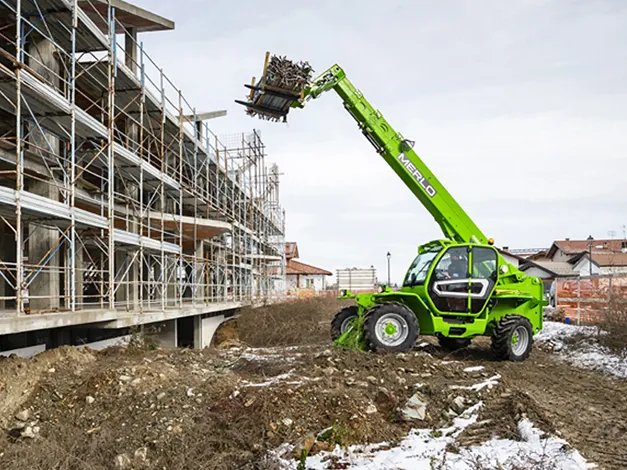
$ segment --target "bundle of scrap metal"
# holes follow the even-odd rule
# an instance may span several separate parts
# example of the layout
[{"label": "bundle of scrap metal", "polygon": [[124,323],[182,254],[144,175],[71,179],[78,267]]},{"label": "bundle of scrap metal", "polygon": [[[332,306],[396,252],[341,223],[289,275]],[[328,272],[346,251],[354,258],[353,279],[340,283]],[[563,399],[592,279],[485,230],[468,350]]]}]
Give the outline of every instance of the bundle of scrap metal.
[{"label": "bundle of scrap metal", "polygon": [[249,102],[235,101],[245,106],[247,114],[264,120],[277,121],[286,121],[286,117],[293,102],[299,99],[303,90],[311,81],[313,69],[308,62],[294,62],[284,57],[274,55],[270,57],[269,52],[266,56],[266,62],[264,68],[264,76],[253,85],[246,85],[251,91],[247,96]]},{"label": "bundle of scrap metal", "polygon": [[285,90],[289,90],[300,94],[310,81],[313,73],[313,69],[308,62],[293,62],[285,57],[280,57],[273,54],[268,63],[266,75],[266,84],[278,88]]}]

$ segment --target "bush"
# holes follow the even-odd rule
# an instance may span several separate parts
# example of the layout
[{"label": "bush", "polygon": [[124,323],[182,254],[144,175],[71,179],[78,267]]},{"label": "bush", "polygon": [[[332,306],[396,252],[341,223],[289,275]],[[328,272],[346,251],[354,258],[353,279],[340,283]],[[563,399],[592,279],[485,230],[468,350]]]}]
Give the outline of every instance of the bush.
[{"label": "bush", "polygon": [[324,297],[315,297],[311,298],[254,308],[243,308],[237,320],[239,330],[240,340],[249,345],[255,347],[290,346],[317,343],[323,341],[330,340],[330,322],[334,315],[338,311],[345,305],[350,305],[352,301],[341,301],[334,298]]},{"label": "bush", "polygon": [[627,298],[612,295],[606,309],[602,312],[599,327],[602,330],[607,333],[599,335],[599,342],[613,351],[621,353],[627,352]]}]

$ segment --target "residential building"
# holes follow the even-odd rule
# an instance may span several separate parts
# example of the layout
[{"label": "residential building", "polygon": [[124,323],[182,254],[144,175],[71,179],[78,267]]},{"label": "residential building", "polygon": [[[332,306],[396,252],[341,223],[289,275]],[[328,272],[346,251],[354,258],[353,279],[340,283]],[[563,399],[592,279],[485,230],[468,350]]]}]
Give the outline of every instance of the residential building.
[{"label": "residential building", "polygon": [[572,277],[627,272],[627,241],[614,239],[584,240],[572,240],[568,239],[554,241],[549,249],[544,253],[540,252],[535,256],[531,256],[521,265],[520,269],[530,275],[537,276],[547,280],[552,280],[559,277]]},{"label": "residential building", "polygon": [[525,259],[529,259],[540,256],[545,255],[549,248],[519,248],[511,249],[507,246],[505,246],[500,250],[503,255],[503,252],[513,255],[519,258]]},{"label": "residential building", "polygon": [[506,246],[502,248],[496,248],[499,252],[508,263],[518,268],[526,262],[526,257],[520,255],[516,253],[516,250],[511,250]]},{"label": "residential building", "polygon": [[296,295],[301,296],[305,294],[311,295],[315,295],[327,289],[327,277],[332,275],[332,273],[324,269],[313,266],[296,260],[299,256],[298,246],[296,242],[286,242],[285,247],[286,269],[287,295]]}]

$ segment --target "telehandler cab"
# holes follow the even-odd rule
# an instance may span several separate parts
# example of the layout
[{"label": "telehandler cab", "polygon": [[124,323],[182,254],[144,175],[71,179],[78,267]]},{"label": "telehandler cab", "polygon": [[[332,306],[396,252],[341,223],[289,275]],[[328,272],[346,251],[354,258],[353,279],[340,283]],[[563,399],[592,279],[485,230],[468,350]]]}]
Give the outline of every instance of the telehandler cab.
[{"label": "telehandler cab", "polygon": [[380,286],[378,292],[354,294],[343,290],[339,298],[353,299],[355,304],[339,311],[332,320],[331,335],[336,344],[354,349],[387,352],[407,351],[414,347],[419,335],[435,335],[443,347],[452,350],[466,347],[475,336],[491,336],[493,354],[500,360],[523,361],[529,356],[533,343],[533,336],[542,329],[544,298],[543,284],[539,278],[528,276],[506,261],[494,245],[494,239],[488,239],[413,150],[414,143],[397,132],[351,83],[338,65],[334,65],[315,78],[311,78],[312,70],[308,63],[293,63],[287,59],[266,54],[262,79],[245,86],[250,90],[247,102],[235,100],[246,107],[248,114],[275,121],[284,120],[291,108],[303,108],[307,102],[330,90],[338,94],[346,110],[356,121],[362,133],[438,223],[445,238],[419,245],[417,255],[409,267],[400,290],[394,291],[387,286]]}]

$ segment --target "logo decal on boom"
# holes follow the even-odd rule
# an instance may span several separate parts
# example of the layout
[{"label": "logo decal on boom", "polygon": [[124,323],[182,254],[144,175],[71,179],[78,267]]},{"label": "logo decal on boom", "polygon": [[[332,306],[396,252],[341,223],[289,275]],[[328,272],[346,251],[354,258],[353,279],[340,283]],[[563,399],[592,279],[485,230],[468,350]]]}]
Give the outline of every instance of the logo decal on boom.
[{"label": "logo decal on boom", "polygon": [[435,189],[429,183],[415,166],[403,152],[398,155],[398,159],[401,163],[416,180],[423,188],[430,197],[434,197],[437,193]]}]

